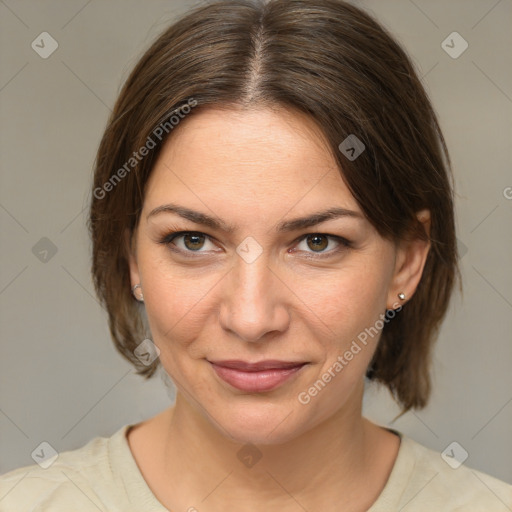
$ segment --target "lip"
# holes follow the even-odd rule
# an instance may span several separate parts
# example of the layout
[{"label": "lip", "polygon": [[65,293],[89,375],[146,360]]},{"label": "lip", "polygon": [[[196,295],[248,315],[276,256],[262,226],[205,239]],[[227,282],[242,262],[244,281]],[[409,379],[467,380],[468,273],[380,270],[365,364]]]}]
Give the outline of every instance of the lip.
[{"label": "lip", "polygon": [[229,360],[227,361],[208,361],[216,373],[223,381],[240,390],[253,393],[269,391],[275,389],[283,384],[300,371],[308,362],[296,362],[273,360],[267,360],[253,363],[239,360]]},{"label": "lip", "polygon": [[304,361],[298,361],[294,362],[290,361],[272,360],[265,360],[258,362],[248,362],[241,360],[221,360],[217,361],[208,361],[211,363],[226,368],[248,372],[277,369],[287,369],[292,368],[306,364]]}]

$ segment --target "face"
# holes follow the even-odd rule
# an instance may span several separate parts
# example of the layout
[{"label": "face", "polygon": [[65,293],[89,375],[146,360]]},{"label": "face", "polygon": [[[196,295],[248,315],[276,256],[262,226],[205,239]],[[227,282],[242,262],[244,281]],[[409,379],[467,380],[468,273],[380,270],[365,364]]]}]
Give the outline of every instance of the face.
[{"label": "face", "polygon": [[224,434],[242,442],[272,444],[295,438],[342,411],[359,411],[364,374],[377,345],[386,308],[399,308],[397,293],[403,291],[410,296],[421,274],[425,253],[403,250],[380,236],[365,217],[341,177],[340,172],[317,127],[307,117],[290,111],[256,110],[209,110],[198,112],[186,119],[165,145],[149,179],[139,226],[136,230],[130,264],[132,285],[140,283],[153,340],[160,351],[161,364],[173,379],[186,407],[199,413]]}]

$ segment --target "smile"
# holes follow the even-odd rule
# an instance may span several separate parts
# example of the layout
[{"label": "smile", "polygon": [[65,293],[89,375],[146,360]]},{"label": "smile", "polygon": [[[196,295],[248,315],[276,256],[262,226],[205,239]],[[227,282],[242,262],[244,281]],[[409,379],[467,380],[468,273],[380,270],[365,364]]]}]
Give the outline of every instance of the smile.
[{"label": "smile", "polygon": [[216,374],[225,382],[233,387],[242,391],[254,393],[270,391],[279,387],[300,371],[307,363],[301,362],[265,361],[258,363],[249,363],[242,361],[221,361],[213,362],[209,361]]}]

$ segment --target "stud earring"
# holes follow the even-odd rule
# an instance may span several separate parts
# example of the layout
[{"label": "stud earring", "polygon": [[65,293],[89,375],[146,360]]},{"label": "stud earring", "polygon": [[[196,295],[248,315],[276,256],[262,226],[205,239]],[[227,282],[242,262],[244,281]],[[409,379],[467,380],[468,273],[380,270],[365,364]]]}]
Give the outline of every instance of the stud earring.
[{"label": "stud earring", "polygon": [[402,292],[398,294],[398,298],[401,300],[405,300],[406,297],[404,293]]},{"label": "stud earring", "polygon": [[[139,284],[137,284],[133,286],[131,290],[134,297],[140,302],[144,302],[144,297],[142,291],[141,285]],[[140,289],[139,296],[137,296],[136,291],[138,287]]]}]

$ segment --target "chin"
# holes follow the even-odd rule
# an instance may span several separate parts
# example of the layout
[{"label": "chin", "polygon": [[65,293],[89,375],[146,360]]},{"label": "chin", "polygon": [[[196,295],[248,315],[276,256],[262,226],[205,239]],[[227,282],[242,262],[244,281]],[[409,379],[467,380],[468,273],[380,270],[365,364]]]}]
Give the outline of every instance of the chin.
[{"label": "chin", "polygon": [[244,444],[250,443],[256,445],[275,445],[285,443],[299,436],[305,429],[304,420],[302,423],[296,411],[281,404],[268,402],[259,406],[253,403],[241,407],[231,406],[224,408],[228,413],[220,417],[216,414],[214,417],[217,428],[224,436],[229,437],[232,441]]}]

